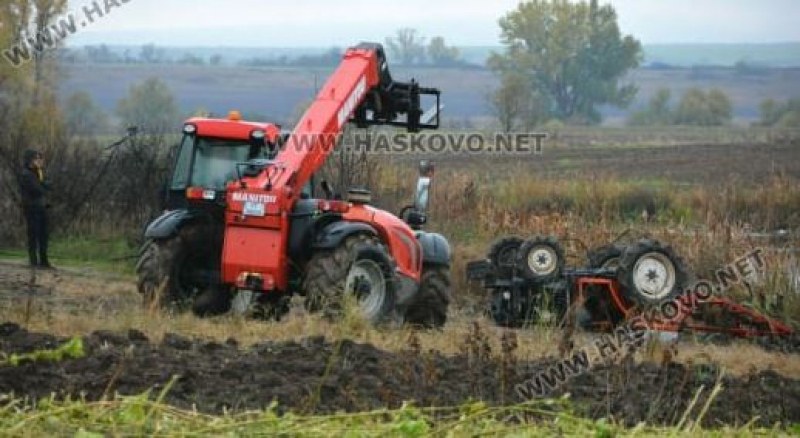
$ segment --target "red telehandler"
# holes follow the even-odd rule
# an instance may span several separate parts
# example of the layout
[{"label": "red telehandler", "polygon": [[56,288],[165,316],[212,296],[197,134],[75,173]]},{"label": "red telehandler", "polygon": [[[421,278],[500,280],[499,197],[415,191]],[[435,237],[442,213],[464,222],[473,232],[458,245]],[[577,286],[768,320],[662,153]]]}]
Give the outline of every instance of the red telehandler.
[{"label": "red telehandler", "polygon": [[[277,125],[242,122],[235,113],[227,120],[193,118],[187,121],[168,192],[168,211],[148,226],[137,269],[140,290],[149,304],[190,303],[196,314],[213,315],[235,310],[278,319],[287,312],[293,294],[303,295],[307,310],[333,316],[341,313],[345,297],[353,297],[364,317],[374,323],[399,320],[416,325],[438,328],[445,323],[450,296],[450,247],[444,236],[420,230],[427,220],[428,195],[433,178],[433,164],[423,162],[415,202],[398,216],[371,206],[368,190],[351,190],[343,200],[323,181],[319,184],[325,196],[318,197],[315,175],[335,148],[337,139],[350,121],[360,128],[376,125],[399,126],[411,132],[439,127],[440,91],[392,80],[381,45],[363,43],[347,51],[341,63],[291,133],[282,135]],[[430,120],[423,120],[422,97],[436,103]]]}]

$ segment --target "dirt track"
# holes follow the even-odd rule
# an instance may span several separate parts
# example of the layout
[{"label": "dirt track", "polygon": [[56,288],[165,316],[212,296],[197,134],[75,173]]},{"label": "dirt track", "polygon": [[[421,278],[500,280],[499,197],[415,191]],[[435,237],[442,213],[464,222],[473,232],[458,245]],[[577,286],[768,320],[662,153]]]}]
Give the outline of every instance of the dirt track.
[{"label": "dirt track", "polygon": [[[470,399],[481,399],[494,404],[520,401],[510,385],[504,391],[502,382],[519,382],[537,370],[543,370],[552,360],[503,366],[501,361],[483,360],[480,353],[448,357],[439,354],[410,351],[394,353],[378,350],[372,346],[345,341],[333,344],[321,338],[311,338],[298,342],[258,344],[246,350],[239,349],[233,340],[223,344],[190,340],[170,333],[160,344],[151,344],[141,332],[131,331],[125,334],[97,332],[85,337],[87,357],[56,363],[24,363],[18,367],[0,366],[0,391],[36,399],[54,394],[84,395],[91,400],[101,399],[106,394],[138,394],[153,387],[157,393],[174,375],[180,376],[167,396],[167,403],[217,414],[227,408],[236,411],[266,408],[274,399],[282,410],[325,413],[398,407],[404,400],[414,400],[421,406],[458,405]],[[719,375],[715,368],[644,364],[606,367],[573,379],[559,394],[569,391],[578,411],[597,418],[611,416],[630,425],[643,421],[665,424],[677,423],[700,387],[706,388],[690,418],[695,418]],[[756,417],[761,425],[800,421],[800,381],[782,377],[772,371],[762,371],[744,378],[722,377],[724,389],[714,401],[704,421],[706,425],[742,424]],[[14,324],[0,325],[0,350],[9,353],[56,347],[62,340],[50,335],[30,333]]]}]

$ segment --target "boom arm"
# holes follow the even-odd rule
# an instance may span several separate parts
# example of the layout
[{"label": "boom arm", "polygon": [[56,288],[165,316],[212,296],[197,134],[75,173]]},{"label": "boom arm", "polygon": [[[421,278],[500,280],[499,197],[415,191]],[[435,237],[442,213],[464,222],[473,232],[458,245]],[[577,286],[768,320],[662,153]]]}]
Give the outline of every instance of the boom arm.
[{"label": "boom arm", "polygon": [[439,124],[438,110],[432,123],[421,123],[420,118],[423,112],[420,106],[420,95],[431,95],[436,97],[436,108],[439,108],[440,90],[419,87],[416,82],[402,83],[393,80],[389,71],[384,51],[380,44],[363,43],[347,51],[339,67],[326,83],[299,122],[283,148],[276,157],[274,166],[267,168],[253,181],[245,181],[246,186],[278,191],[290,189],[286,201],[293,202],[299,194],[300,190],[320,168],[334,148],[339,136],[348,122],[353,121],[361,128],[371,125],[388,125],[405,127],[411,132],[417,132],[421,129],[436,129]]},{"label": "boom arm", "polygon": [[[436,97],[436,109],[440,107],[438,90],[420,88],[415,82],[401,83],[393,81],[388,69],[383,49],[379,44],[362,44],[348,50],[341,64],[322,89],[273,161],[248,164],[248,175],[228,186],[227,194],[226,225],[222,262],[222,275],[223,283],[259,290],[286,290],[289,276],[287,248],[291,223],[290,214],[301,194],[302,188],[320,168],[334,149],[339,136],[348,122],[354,121],[360,128],[375,124],[406,127],[410,131],[439,127],[438,111],[432,123],[421,123],[420,95],[432,95]],[[257,279],[259,284],[253,286],[250,279]]]}]

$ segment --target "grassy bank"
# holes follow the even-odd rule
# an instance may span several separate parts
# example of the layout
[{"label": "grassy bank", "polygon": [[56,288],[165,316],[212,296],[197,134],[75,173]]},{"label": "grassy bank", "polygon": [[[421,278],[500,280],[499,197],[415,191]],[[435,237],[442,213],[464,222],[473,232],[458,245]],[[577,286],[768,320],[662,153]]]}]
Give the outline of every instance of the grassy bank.
[{"label": "grassy bank", "polygon": [[700,437],[751,436],[780,436],[800,433],[800,426],[766,429],[745,426],[738,428],[728,427],[716,430],[704,430],[697,426],[706,410],[701,410],[694,417],[687,412],[679,426],[672,428],[651,427],[643,424],[633,428],[626,428],[601,420],[595,421],[578,417],[570,413],[568,400],[543,401],[510,407],[492,408],[480,403],[467,404],[454,408],[418,408],[407,404],[402,409],[324,416],[277,415],[274,408],[240,415],[214,416],[179,409],[160,403],[163,393],[129,397],[94,403],[42,401],[36,409],[24,409],[15,401],[8,403],[0,412],[0,426],[7,436],[63,435],[72,434],[77,437],[124,436],[187,436],[225,435],[232,436],[269,435],[314,437],[319,436],[377,437],[468,436],[580,436],[613,437],[679,436],[687,434]]},{"label": "grassy bank", "polygon": [[[49,255],[53,265],[60,268],[87,269],[125,275],[132,275],[138,249],[124,238],[115,236],[105,237],[75,236],[55,236],[50,243]],[[0,259],[7,259],[27,263],[28,257],[27,250],[18,247],[0,248]]]}]

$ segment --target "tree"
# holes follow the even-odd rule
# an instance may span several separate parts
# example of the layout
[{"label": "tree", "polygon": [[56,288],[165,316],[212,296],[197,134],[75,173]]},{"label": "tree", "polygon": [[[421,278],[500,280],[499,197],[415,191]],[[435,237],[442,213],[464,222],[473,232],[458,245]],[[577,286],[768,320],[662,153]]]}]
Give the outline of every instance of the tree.
[{"label": "tree", "polygon": [[223,56],[220,54],[213,54],[209,59],[209,64],[213,66],[218,66],[222,64],[223,60]]},{"label": "tree", "polygon": [[198,56],[191,53],[185,53],[182,58],[177,61],[178,64],[200,66],[205,65],[205,60],[201,57]]},{"label": "tree", "polygon": [[179,124],[180,118],[178,107],[170,90],[162,81],[156,78],[150,78],[140,84],[131,87],[127,96],[118,102],[117,114],[126,126],[137,126],[146,135],[153,135],[160,136],[174,131]]},{"label": "tree", "polygon": [[707,103],[709,112],[715,125],[723,125],[728,124],[732,120],[733,112],[732,104],[728,96],[722,91],[716,88],[710,90],[707,95]]},{"label": "tree", "polygon": [[760,124],[764,126],[771,126],[775,124],[780,118],[782,114],[782,109],[779,103],[773,99],[770,98],[763,101],[760,105],[760,111],[761,117]]},{"label": "tree", "polygon": [[117,200],[123,209],[130,213],[130,217],[143,222],[155,211],[157,198],[156,194],[161,191],[169,168],[167,157],[167,141],[168,135],[179,132],[180,113],[173,96],[166,84],[156,78],[150,78],[142,83],[131,87],[127,96],[118,102],[117,114],[125,126],[135,126],[139,128],[140,135],[129,141],[117,156],[116,167],[110,171],[117,179],[120,194]]},{"label": "tree", "polygon": [[631,114],[628,120],[628,124],[632,126],[663,126],[673,124],[674,115],[669,106],[669,102],[671,98],[671,90],[663,88],[658,90],[656,94],[651,98],[646,108]]},{"label": "tree", "polygon": [[432,38],[428,46],[427,51],[428,58],[433,65],[438,66],[453,66],[459,64],[460,51],[455,47],[447,47],[444,37],[438,36],[433,38]]},{"label": "tree", "polygon": [[762,102],[760,107],[761,117],[760,124],[764,126],[772,126],[784,128],[795,128],[800,126],[800,98],[794,98],[789,100],[784,104],[776,101],[772,99],[768,99]]},{"label": "tree", "polygon": [[505,71],[519,71],[528,76],[534,88],[547,105],[549,115],[554,118],[584,122],[598,122],[601,116],[595,108],[600,105],[628,106],[637,91],[633,85],[620,85],[621,78],[630,70],[639,66],[642,58],[641,44],[631,36],[622,36],[618,26],[616,12],[611,5],[599,6],[596,0],[574,3],[564,0],[530,0],[521,3],[499,21],[505,53],[491,55],[489,66],[504,78]]},{"label": "tree", "polygon": [[732,118],[732,106],[730,100],[722,91],[714,89],[707,93],[700,89],[693,88],[686,91],[682,97],[675,113],[675,123],[679,125],[718,126],[728,124]]},{"label": "tree", "polygon": [[109,123],[108,118],[104,112],[96,106],[91,96],[86,92],[76,92],[67,98],[63,110],[65,117],[65,121],[67,132],[72,135],[83,136],[88,136],[101,134],[108,132]]},{"label": "tree", "polygon": [[535,90],[531,87],[528,78],[524,75],[512,72],[504,72],[500,87],[489,95],[489,104],[501,127],[504,132],[511,132],[518,129],[529,130],[547,118],[547,108],[542,104],[543,100],[537,97]]},{"label": "tree", "polygon": [[90,62],[99,64],[104,63],[112,63],[120,61],[120,57],[116,54],[105,44],[94,46],[89,46],[83,47]]},{"label": "tree", "polygon": [[[43,42],[48,41],[53,41],[52,31],[49,27],[55,19],[66,11],[67,5],[67,0],[32,0],[34,10],[33,21],[32,35],[36,35],[36,39]],[[54,72],[50,64],[52,57],[52,52],[45,50],[34,50],[33,56],[34,62],[35,87],[33,97],[36,100],[48,97],[42,96],[43,81],[49,80],[48,73]],[[46,87],[51,90],[54,87]]]},{"label": "tree", "polygon": [[[89,170],[94,168],[91,156],[82,155],[81,151],[90,149],[88,143],[81,144],[70,139],[66,134],[63,113],[57,104],[54,93],[59,76],[54,74],[58,58],[51,53],[34,53],[30,46],[30,55],[24,58],[32,62],[22,62],[15,67],[12,63],[0,62],[0,189],[6,196],[0,197],[0,209],[7,213],[0,217],[0,241],[12,243],[20,238],[19,215],[21,202],[17,181],[22,168],[22,152],[28,148],[42,151],[50,165],[47,169],[47,178],[56,189],[50,199],[53,205],[51,210],[55,231],[66,226],[64,219],[68,211],[81,200],[76,195],[94,174]],[[57,19],[57,13],[64,2],[28,0],[7,0],[0,3],[0,47],[7,47],[24,42],[39,30],[47,28]]]},{"label": "tree", "polygon": [[402,28],[397,30],[395,36],[386,38],[386,44],[394,57],[399,58],[402,65],[412,65],[418,63],[423,63],[425,60],[425,38],[418,36],[417,30],[410,28]]},{"label": "tree", "polygon": [[140,58],[143,63],[152,64],[156,64],[164,61],[165,54],[164,50],[159,48],[153,44],[142,45],[140,52]]}]

